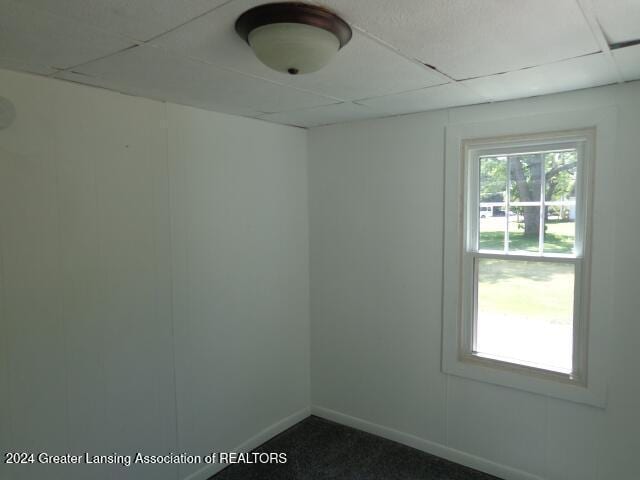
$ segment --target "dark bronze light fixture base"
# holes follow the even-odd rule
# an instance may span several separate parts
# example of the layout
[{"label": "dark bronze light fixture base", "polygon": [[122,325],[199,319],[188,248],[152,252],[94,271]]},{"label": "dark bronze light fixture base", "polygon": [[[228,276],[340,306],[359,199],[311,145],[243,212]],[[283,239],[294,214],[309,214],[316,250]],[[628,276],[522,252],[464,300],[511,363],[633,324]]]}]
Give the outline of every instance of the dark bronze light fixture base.
[{"label": "dark bronze light fixture base", "polygon": [[344,47],[352,37],[352,31],[349,25],[337,15],[327,9],[318,6],[297,2],[283,2],[260,5],[245,12],[237,19],[235,26],[236,32],[248,43],[249,35],[253,30],[262,26],[278,23],[299,23],[327,30],[336,36],[340,43],[340,48]]}]

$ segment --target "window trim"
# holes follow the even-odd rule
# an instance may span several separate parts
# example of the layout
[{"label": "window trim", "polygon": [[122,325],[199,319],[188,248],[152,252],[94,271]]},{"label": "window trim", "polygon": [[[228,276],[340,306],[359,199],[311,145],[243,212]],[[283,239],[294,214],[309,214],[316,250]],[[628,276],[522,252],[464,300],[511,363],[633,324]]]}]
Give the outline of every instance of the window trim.
[{"label": "window trim", "polygon": [[[619,112],[615,104],[586,108],[578,101],[568,100],[560,104],[553,98],[542,97],[533,101],[513,104],[488,105],[478,110],[457,112],[445,129],[443,245],[442,340],[442,370],[445,374],[603,408],[607,402],[607,359],[612,351],[608,341],[614,309],[613,275],[614,253],[607,247],[613,244],[615,197],[616,131]],[[459,324],[462,302],[463,228],[464,210],[463,141],[468,140],[531,136],[539,134],[548,138],[548,132],[565,132],[593,128],[594,142],[592,155],[591,204],[592,227],[591,232],[590,283],[582,298],[590,313],[588,331],[584,332],[587,337],[588,351],[586,379],[583,385],[563,381],[548,375],[524,374],[516,367],[493,368],[485,362],[463,361],[459,354]]]},{"label": "window trim", "polygon": [[[582,386],[586,386],[587,376],[589,307],[582,292],[588,291],[590,283],[591,197],[588,192],[592,190],[592,163],[595,129],[590,128],[577,130],[541,133],[526,135],[462,140],[463,183],[462,270],[462,297],[459,321],[458,354],[461,361],[472,362],[496,369],[505,369],[519,373]],[[478,262],[479,258],[488,258],[537,262],[568,263],[574,265],[573,326],[573,370],[567,373],[511,361],[475,351],[477,327],[477,314]],[[576,214],[575,254],[554,254],[539,252],[533,254],[483,251],[478,246],[479,219],[475,213],[479,207],[479,165],[481,156],[532,153],[540,151],[559,150],[561,146],[578,151],[576,194]],[[541,219],[544,207],[544,196],[541,196]],[[541,238],[544,233],[544,224],[541,220],[540,229]],[[508,215],[510,201],[506,199],[506,211]],[[546,185],[542,181],[541,190]]]}]

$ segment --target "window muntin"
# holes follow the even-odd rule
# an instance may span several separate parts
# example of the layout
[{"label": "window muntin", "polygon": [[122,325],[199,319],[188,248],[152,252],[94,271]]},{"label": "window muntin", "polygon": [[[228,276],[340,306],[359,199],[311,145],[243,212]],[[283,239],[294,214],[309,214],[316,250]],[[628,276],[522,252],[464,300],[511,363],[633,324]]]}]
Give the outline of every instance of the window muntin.
[{"label": "window muntin", "polygon": [[569,135],[564,138],[556,137],[549,143],[537,139],[529,145],[525,139],[517,143],[499,142],[468,149],[464,268],[465,278],[473,280],[468,297],[471,305],[463,319],[461,342],[462,356],[489,363],[552,373],[577,382],[583,382],[586,367],[585,322],[581,317],[580,294],[584,282],[582,265],[585,251],[586,222],[584,194],[586,136]]},{"label": "window muntin", "polygon": [[560,150],[508,155],[483,155],[478,157],[478,203],[477,236],[472,247],[479,251],[501,251],[505,253],[536,254],[551,253],[574,255],[575,251],[575,233],[578,151],[576,147]]}]

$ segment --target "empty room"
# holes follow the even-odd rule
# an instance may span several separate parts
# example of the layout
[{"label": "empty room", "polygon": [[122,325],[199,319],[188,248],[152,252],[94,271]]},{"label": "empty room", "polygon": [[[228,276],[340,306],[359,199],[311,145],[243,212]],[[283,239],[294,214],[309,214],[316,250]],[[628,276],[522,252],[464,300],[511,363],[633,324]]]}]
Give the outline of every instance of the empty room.
[{"label": "empty room", "polygon": [[640,480],[640,259],[640,0],[329,0],[294,2],[267,0],[0,0],[0,480]]}]

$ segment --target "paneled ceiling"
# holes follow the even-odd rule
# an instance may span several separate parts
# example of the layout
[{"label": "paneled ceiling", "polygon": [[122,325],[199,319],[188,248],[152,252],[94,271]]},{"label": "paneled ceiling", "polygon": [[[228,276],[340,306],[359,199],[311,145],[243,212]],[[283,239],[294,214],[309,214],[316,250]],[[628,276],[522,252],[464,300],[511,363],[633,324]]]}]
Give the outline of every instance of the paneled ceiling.
[{"label": "paneled ceiling", "polygon": [[354,27],[354,38],[326,68],[314,74],[291,77],[268,69],[257,60],[248,46],[234,33],[234,22],[241,13],[268,0],[0,0],[0,68],[24,71],[90,85],[130,94],[280,123],[306,127],[450,107],[534,96],[640,79],[640,0],[324,0],[316,2],[337,12]]}]

